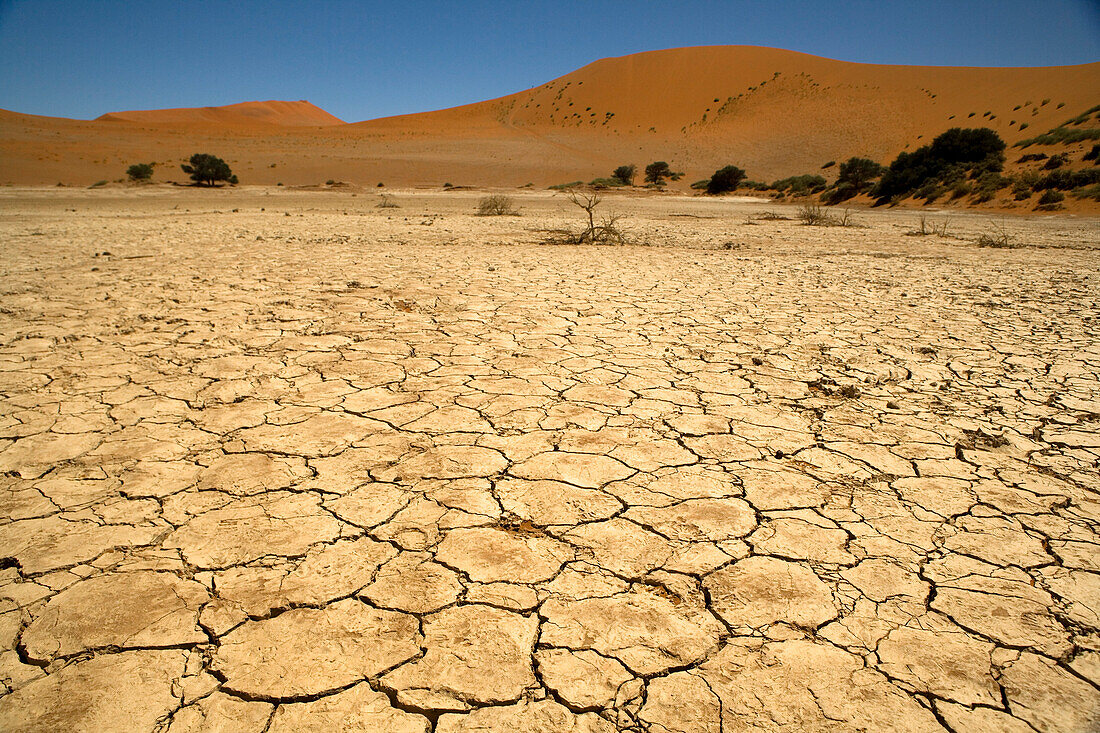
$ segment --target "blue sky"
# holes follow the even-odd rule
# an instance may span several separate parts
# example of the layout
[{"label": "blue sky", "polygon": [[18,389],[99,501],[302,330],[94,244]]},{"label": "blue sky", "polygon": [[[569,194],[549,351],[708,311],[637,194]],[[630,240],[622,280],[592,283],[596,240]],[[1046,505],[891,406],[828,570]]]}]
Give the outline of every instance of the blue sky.
[{"label": "blue sky", "polygon": [[0,108],[43,115],[90,118],[112,110],[217,105],[256,99],[307,99],[348,121],[455,106],[530,88],[603,57],[678,46],[741,44],[781,47],[843,60],[874,63],[987,66],[1061,65],[1100,61],[1100,3],[1096,0],[953,0],[895,0],[812,2],[769,0],[747,2],[514,0],[510,2],[313,1],[85,0],[0,0]]}]

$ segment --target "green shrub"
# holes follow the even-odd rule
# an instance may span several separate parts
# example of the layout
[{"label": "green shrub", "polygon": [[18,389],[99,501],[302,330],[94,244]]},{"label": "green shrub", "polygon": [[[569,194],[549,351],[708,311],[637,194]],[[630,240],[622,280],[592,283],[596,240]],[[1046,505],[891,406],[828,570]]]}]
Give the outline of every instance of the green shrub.
[{"label": "green shrub", "polygon": [[584,185],[583,181],[578,180],[570,182],[567,183],[557,184],[547,187],[552,190],[565,190],[580,187]]},{"label": "green shrub", "polygon": [[771,188],[778,191],[789,192],[791,195],[798,196],[817,193],[825,189],[826,185],[826,181],[824,177],[818,175],[808,174],[794,176],[778,180],[772,183]]},{"label": "green shrub", "polygon": [[214,186],[218,181],[224,181],[234,185],[238,182],[227,163],[223,160],[213,155],[196,153],[190,157],[189,165],[185,164],[181,165],[181,169],[190,175],[191,179],[198,185]]},{"label": "green shrub", "polygon": [[710,182],[710,178],[706,179],[701,179],[697,181],[690,184],[690,188],[694,190],[706,190]]},{"label": "green shrub", "polygon": [[153,172],[153,164],[147,163],[140,163],[129,166],[126,171],[127,175],[131,181],[146,181],[152,178]]},{"label": "green shrub", "polygon": [[613,172],[611,177],[618,180],[621,185],[633,186],[634,179],[636,174],[636,167],[632,164],[617,167]]},{"label": "green shrub", "polygon": [[938,182],[950,184],[962,177],[965,172],[969,172],[971,177],[977,179],[986,174],[999,172],[1003,167],[1005,143],[993,130],[986,128],[953,128],[936,137],[930,144],[917,149],[910,153],[903,152],[892,162],[873,191],[877,205],[899,197],[907,196],[931,183]]},{"label": "green shrub", "polygon": [[1038,201],[1038,207],[1052,207],[1064,201],[1065,196],[1062,192],[1051,189],[1045,191],[1040,197]]},{"label": "green shrub", "polygon": [[831,167],[835,165],[837,161],[829,161],[827,162],[821,166],[821,169],[826,169]]},{"label": "green shrub", "polygon": [[1034,183],[1033,190],[1038,191],[1053,189],[1062,190],[1069,190],[1100,183],[1100,169],[1095,168],[1077,171],[1068,170],[1063,168],[1050,172]]},{"label": "green shrub", "polygon": [[1051,156],[1046,162],[1043,167],[1044,170],[1053,170],[1062,167],[1067,161],[1067,155],[1063,153]]},{"label": "green shrub", "polygon": [[1098,161],[1100,164],[1100,143],[1093,145],[1090,151],[1086,152],[1082,159],[1082,160],[1087,161]]},{"label": "green shrub", "polygon": [[715,195],[735,190],[738,186],[746,177],[745,171],[738,167],[733,165],[728,165],[714,172],[707,185],[706,190],[708,194]]},{"label": "green shrub", "polygon": [[674,175],[668,163],[664,161],[656,161],[646,166],[644,181],[658,186],[663,185],[663,178],[673,178]]},{"label": "green shrub", "polygon": [[853,157],[840,165],[838,178],[832,189],[824,194],[823,201],[829,204],[834,204],[851,198],[869,189],[873,180],[881,176],[883,172],[883,167],[870,159]]},{"label": "green shrub", "polygon": [[614,188],[621,187],[625,185],[618,177],[610,177],[606,178],[602,177],[591,180],[588,185],[597,188]]}]

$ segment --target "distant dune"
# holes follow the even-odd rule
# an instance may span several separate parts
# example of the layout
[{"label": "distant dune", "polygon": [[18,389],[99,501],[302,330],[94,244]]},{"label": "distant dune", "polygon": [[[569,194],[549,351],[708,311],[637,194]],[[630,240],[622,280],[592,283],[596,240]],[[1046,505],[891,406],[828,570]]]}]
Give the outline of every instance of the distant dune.
[{"label": "distant dune", "polygon": [[123,121],[165,126],[193,123],[203,123],[217,125],[249,125],[257,123],[292,127],[342,125],[343,121],[305,100],[295,101],[268,100],[213,107],[128,111],[107,113],[98,117],[95,121]]},{"label": "distant dune", "polygon": [[1100,64],[1040,68],[973,68],[894,66],[848,63],[783,50],[743,46],[671,49],[600,60],[546,84],[500,98],[444,110],[346,124],[307,102],[255,102],[211,108],[111,113],[90,122],[0,112],[0,183],[84,183],[120,177],[128,163],[157,161],[155,180],[182,180],[177,162],[194,152],[211,152],[226,158],[244,183],[308,184],[333,179],[365,184],[412,185],[468,184],[501,186],[542,185],[608,175],[616,165],[664,160],[685,174],[682,186],[732,162],[758,181],[819,171],[824,163],[860,154],[886,163],[901,151],[918,147],[949,127],[992,127],[1010,144],[1050,129],[1100,102]]}]

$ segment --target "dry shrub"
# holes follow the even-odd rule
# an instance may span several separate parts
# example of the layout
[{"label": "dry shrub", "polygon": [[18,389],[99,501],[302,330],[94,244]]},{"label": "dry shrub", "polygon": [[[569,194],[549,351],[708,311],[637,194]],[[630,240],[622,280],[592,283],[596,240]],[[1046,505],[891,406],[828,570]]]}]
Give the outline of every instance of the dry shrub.
[{"label": "dry shrub", "polygon": [[519,215],[519,211],[515,208],[513,200],[508,196],[500,194],[494,194],[480,198],[476,210],[476,215],[481,216],[514,216]]},{"label": "dry shrub", "polygon": [[977,240],[978,247],[1005,248],[1014,248],[1018,246],[1013,236],[1008,233],[1003,223],[999,224],[991,224],[991,231],[980,234]]},{"label": "dry shrub", "polygon": [[809,204],[799,208],[798,217],[804,225],[813,226],[826,226],[855,227],[859,226],[852,218],[848,209],[844,210],[843,214],[839,217],[832,215],[829,210],[815,204]]}]

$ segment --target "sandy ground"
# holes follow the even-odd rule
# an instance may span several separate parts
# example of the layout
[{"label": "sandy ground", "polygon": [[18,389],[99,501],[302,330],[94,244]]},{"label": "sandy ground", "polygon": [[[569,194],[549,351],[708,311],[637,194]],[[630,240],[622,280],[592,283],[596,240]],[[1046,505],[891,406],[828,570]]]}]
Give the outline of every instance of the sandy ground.
[{"label": "sandy ground", "polygon": [[[521,217],[475,218],[476,192],[391,192],[396,208],[379,208],[376,191],[190,190],[151,187],[126,190],[0,190],[0,649],[0,730],[101,730],[645,731],[820,730],[1088,731],[1100,727],[1100,383],[1100,228],[1095,218],[950,215],[947,237],[907,235],[919,224],[913,211],[853,211],[857,227],[810,228],[790,219],[792,206],[668,196],[609,199],[637,246],[579,247],[543,243],[581,218],[559,195],[520,194]],[[1002,225],[1020,249],[978,248],[973,239]]]}]

